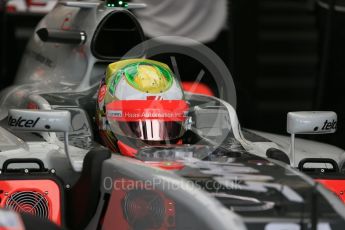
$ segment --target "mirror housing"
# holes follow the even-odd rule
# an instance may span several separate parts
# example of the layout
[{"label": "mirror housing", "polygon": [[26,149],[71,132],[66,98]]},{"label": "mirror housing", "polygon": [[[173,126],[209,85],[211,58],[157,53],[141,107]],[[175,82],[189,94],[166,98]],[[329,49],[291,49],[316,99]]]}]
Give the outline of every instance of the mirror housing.
[{"label": "mirror housing", "polygon": [[309,112],[289,112],[287,116],[287,132],[291,134],[324,134],[333,133],[336,131],[337,123],[337,113],[330,111],[311,111]]},{"label": "mirror housing", "polygon": [[10,109],[8,115],[8,124],[11,129],[16,131],[37,132],[64,132],[64,149],[69,162],[71,166],[74,171],[78,171],[73,162],[69,152],[68,133],[70,129],[71,119],[71,115],[69,111],[63,110],[43,110],[21,109]]},{"label": "mirror housing", "polygon": [[295,168],[295,134],[324,134],[335,133],[337,126],[337,113],[330,111],[304,111],[302,112],[289,112],[287,115],[287,132],[291,134],[291,145],[290,150],[291,166]]},{"label": "mirror housing", "polygon": [[40,132],[68,132],[70,128],[71,120],[71,116],[69,111],[57,110],[43,110],[21,109],[9,109],[8,122],[9,127],[13,130],[19,131]]}]

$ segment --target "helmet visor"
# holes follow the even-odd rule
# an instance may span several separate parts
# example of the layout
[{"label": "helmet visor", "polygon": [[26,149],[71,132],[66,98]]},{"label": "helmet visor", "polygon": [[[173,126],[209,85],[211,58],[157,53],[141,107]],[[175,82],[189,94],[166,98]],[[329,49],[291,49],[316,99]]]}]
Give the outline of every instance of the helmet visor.
[{"label": "helmet visor", "polygon": [[129,137],[141,139],[141,140],[154,141],[170,140],[175,139],[181,137],[184,131],[184,128],[181,122],[165,121],[157,120],[143,120],[145,121],[129,122],[118,122],[119,129],[115,126],[113,121],[111,124],[112,130],[118,130],[117,134],[124,135]]},{"label": "helmet visor", "polygon": [[116,101],[111,103],[106,106],[107,112],[107,120],[112,132],[115,134],[148,141],[159,141],[176,139],[182,136],[185,130],[184,126],[187,116],[188,110],[188,106],[186,102],[182,100],[149,101],[141,100],[136,101],[132,100]]}]

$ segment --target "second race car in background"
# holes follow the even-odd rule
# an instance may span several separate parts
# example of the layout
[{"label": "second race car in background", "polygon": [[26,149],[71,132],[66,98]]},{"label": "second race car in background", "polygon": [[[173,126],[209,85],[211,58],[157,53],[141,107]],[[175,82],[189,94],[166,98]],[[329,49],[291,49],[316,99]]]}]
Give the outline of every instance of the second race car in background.
[{"label": "second race car in background", "polygon": [[58,1],[56,0],[12,0],[8,1],[6,6],[7,8],[7,12],[15,13],[29,13],[46,14],[48,13],[54,8]]}]

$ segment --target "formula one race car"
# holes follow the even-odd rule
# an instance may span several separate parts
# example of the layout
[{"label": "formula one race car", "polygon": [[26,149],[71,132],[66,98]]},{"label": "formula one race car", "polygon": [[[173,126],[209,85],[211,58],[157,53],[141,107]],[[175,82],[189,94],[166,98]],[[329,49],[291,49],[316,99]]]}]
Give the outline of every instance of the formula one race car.
[{"label": "formula one race car", "polygon": [[5,1],[7,2],[6,7],[7,12],[15,13],[32,13],[45,14],[52,10],[57,3],[57,1],[55,0],[36,0],[32,1],[16,0],[11,0],[9,1]]},{"label": "formula one race car", "polygon": [[[51,221],[63,228],[74,229],[267,229],[343,229],[345,222],[345,207],[338,197],[306,174],[310,175],[333,190],[342,198],[342,191],[332,187],[335,178],[339,178],[336,185],[341,187],[344,156],[343,150],[327,145],[295,138],[295,134],[315,134],[335,132],[337,119],[333,112],[296,112],[288,114],[287,125],[291,138],[241,128],[236,114],[233,84],[230,73],[219,66],[219,59],[211,53],[205,54],[205,48],[183,38],[173,45],[162,38],[155,44],[143,43],[144,37],[141,27],[131,12],[119,5],[106,4],[101,2],[78,2],[68,1],[61,3],[41,21],[27,47],[14,86],[3,91],[0,100],[0,206],[22,213],[28,213]],[[215,90],[214,96],[197,94],[197,85],[190,87],[189,92],[181,90],[180,79],[183,87],[184,78],[164,64],[143,58],[162,52],[176,52],[180,50],[194,56],[205,65],[218,86],[223,86],[225,90]]]}]

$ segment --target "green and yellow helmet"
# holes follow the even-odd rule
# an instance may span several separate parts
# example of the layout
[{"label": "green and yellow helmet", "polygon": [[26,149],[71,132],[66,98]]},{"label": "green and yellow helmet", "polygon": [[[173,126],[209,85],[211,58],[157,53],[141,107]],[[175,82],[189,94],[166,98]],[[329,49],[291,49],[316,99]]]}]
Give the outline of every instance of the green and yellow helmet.
[{"label": "green and yellow helmet", "polygon": [[[124,137],[144,141],[156,141],[160,142],[164,141],[175,140],[181,137],[184,132],[184,125],[187,117],[188,109],[188,105],[184,99],[184,94],[179,82],[176,79],[173,73],[167,65],[156,61],[144,59],[132,59],[115,62],[109,65],[107,69],[105,78],[102,81],[99,89],[98,96],[96,119],[103,141],[108,147],[114,151],[121,151],[121,147],[124,144],[118,140]],[[125,155],[134,155],[130,154],[125,153]]]}]

